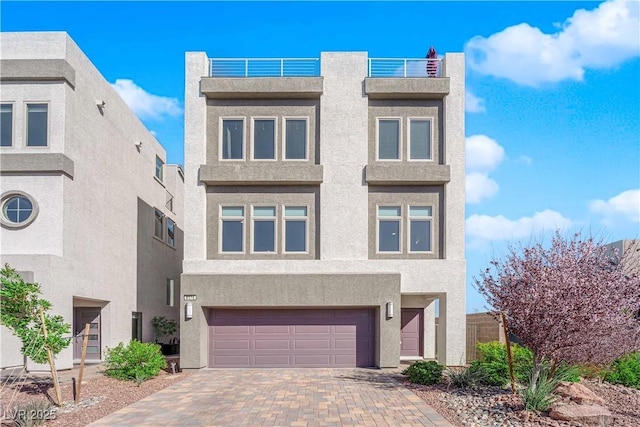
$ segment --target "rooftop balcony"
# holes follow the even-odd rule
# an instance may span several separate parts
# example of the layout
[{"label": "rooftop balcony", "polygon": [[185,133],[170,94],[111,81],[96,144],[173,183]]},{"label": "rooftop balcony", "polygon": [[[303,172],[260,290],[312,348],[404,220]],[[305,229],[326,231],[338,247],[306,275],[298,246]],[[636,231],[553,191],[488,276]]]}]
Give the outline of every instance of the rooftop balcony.
[{"label": "rooftop balcony", "polygon": [[247,58],[242,59],[238,58],[210,58],[210,77],[234,77],[238,78],[245,77],[315,77],[320,76],[320,60],[317,58]]},{"label": "rooftop balcony", "polygon": [[438,58],[434,59],[412,58],[369,58],[368,63],[368,77],[383,78],[392,78],[441,77],[441,65],[442,59]]}]

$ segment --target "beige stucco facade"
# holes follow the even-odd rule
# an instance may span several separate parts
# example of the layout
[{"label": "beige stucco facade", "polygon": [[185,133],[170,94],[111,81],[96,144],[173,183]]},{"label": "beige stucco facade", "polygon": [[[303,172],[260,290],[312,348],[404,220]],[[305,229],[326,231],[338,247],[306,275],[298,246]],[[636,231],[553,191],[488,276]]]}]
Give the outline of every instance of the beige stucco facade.
[{"label": "beige stucco facade", "polygon": [[[153,340],[150,321],[154,315],[164,315],[178,320],[178,301],[182,254],[183,204],[183,172],[177,165],[164,165],[162,181],[155,178],[156,156],[166,163],[166,152],[69,36],[61,32],[47,33],[0,33],[2,65],[0,73],[2,104],[11,104],[13,111],[13,137],[10,146],[3,146],[0,150],[2,168],[0,190],[4,197],[18,192],[26,194],[38,205],[37,217],[25,227],[14,227],[4,221],[0,230],[1,260],[42,285],[43,296],[53,304],[53,313],[62,315],[74,327],[74,313],[78,308],[99,308],[98,361],[107,348],[132,339],[132,313],[142,313],[141,340]],[[26,143],[26,105],[32,103],[47,104],[47,146],[29,147]],[[23,364],[17,340],[3,327],[0,366],[4,368]],[[169,218],[176,223],[176,241],[170,246],[165,234],[159,239],[154,237],[154,218],[155,208],[163,213],[166,225]],[[59,369],[71,368],[76,358],[72,345],[57,356],[56,364]],[[168,279],[174,280],[174,307],[167,306],[166,288]]]},{"label": "beige stucco facade", "polygon": [[[367,308],[375,311],[375,362],[378,367],[397,367],[401,361],[402,308],[422,309],[420,357],[434,359],[437,339],[439,362],[457,366],[465,361],[465,344],[464,167],[464,55],[447,53],[443,62],[441,78],[379,79],[368,78],[366,52],[322,52],[319,77],[273,78],[237,78],[209,77],[209,60],[205,52],[186,53],[185,118],[185,206],[185,256],[182,279],[182,294],[189,296],[194,318],[185,318],[186,301],[181,300],[181,367],[191,369],[207,367],[212,338],[208,321],[211,311],[233,308],[269,308],[273,310],[295,308]],[[303,254],[285,253],[280,246],[271,254],[251,254],[250,217],[246,216],[243,253],[221,254],[221,206],[243,207],[246,213],[255,205],[304,205],[309,209],[308,250]],[[408,207],[428,205],[432,208],[432,243],[428,252],[410,253],[404,236],[399,254],[377,253],[377,206],[382,205],[400,206],[403,213],[401,235],[408,236]],[[276,150],[283,149],[282,123],[288,116],[309,118],[309,155],[303,161],[287,161],[279,151],[272,161],[252,161],[250,122],[256,117],[272,117],[276,122]],[[416,118],[431,121],[432,158],[421,162],[409,160],[406,139],[400,161],[376,161],[377,119],[386,117],[400,118],[403,138],[407,138],[409,120]],[[221,122],[226,117],[244,121],[246,132],[243,159],[229,160],[220,159]],[[436,333],[434,318],[438,310],[441,323]],[[276,216],[277,227],[282,227],[282,217]],[[281,230],[276,231],[277,241],[282,242]],[[389,317],[389,306],[396,308]]]}]

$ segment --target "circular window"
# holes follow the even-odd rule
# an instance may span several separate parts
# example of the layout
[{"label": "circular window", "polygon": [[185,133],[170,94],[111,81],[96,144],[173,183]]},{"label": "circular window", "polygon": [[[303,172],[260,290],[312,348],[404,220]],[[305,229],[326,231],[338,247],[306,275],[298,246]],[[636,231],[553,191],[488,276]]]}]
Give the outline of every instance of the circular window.
[{"label": "circular window", "polygon": [[34,221],[38,213],[38,208],[37,204],[32,197],[25,193],[16,191],[12,191],[2,195],[1,204],[1,210],[2,214],[0,218],[3,226],[10,228],[22,228]]}]

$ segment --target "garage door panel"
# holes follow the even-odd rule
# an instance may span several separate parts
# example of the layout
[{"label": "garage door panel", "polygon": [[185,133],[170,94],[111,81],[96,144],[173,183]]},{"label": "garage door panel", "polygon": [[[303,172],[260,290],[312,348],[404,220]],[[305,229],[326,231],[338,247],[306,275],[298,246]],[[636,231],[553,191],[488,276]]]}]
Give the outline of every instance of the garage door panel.
[{"label": "garage door panel", "polygon": [[372,309],[257,309],[253,310],[213,309],[209,317],[210,349],[209,366],[214,367],[347,367],[361,366],[366,367],[373,365],[374,339],[374,318]]}]

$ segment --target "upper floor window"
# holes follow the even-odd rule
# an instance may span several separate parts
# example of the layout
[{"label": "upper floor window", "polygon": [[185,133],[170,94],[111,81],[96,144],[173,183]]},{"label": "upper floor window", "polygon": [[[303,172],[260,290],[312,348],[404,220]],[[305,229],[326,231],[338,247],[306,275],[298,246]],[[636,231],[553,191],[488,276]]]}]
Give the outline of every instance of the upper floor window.
[{"label": "upper floor window", "polygon": [[164,163],[162,159],[158,156],[156,156],[155,171],[155,176],[158,180],[163,181],[163,171]]},{"label": "upper floor window", "polygon": [[307,159],[307,119],[299,119],[285,118],[285,150],[284,160],[303,160]]},{"label": "upper floor window", "polygon": [[163,234],[164,226],[164,215],[160,210],[156,209],[155,208],[154,225],[154,236],[160,239],[163,239],[164,233]]},{"label": "upper floor window", "polygon": [[252,245],[252,252],[257,253],[276,253],[276,206],[271,206],[267,207],[261,206],[254,206],[253,211],[252,224],[253,222]]},{"label": "upper floor window", "polygon": [[258,160],[276,160],[275,143],[275,119],[253,119],[253,159]]},{"label": "upper floor window", "polygon": [[378,206],[377,211],[377,251],[380,252],[397,253],[401,252],[401,238],[402,210],[401,206]]},{"label": "upper floor window", "polygon": [[167,219],[167,243],[171,246],[175,246],[175,223],[172,219],[168,218]]},{"label": "upper floor window", "polygon": [[307,252],[307,207],[301,206],[291,207],[293,206],[284,206],[284,252]]},{"label": "upper floor window", "polygon": [[432,221],[433,219],[431,206],[409,206],[409,252],[431,252],[432,248]]},{"label": "upper floor window", "polygon": [[240,206],[228,206],[226,207],[221,207],[221,252],[226,253],[244,253],[244,207]]},{"label": "upper floor window", "polygon": [[48,104],[40,103],[36,104],[27,104],[27,122],[26,145],[30,147],[46,147],[48,144]]},{"label": "upper floor window", "polygon": [[432,155],[431,143],[432,139],[432,123],[431,119],[413,119],[409,119],[409,160],[432,160]]},{"label": "upper floor window", "polygon": [[227,160],[242,160],[244,151],[244,119],[222,119],[222,135],[221,158]]},{"label": "upper floor window", "polygon": [[5,147],[9,147],[13,145],[13,104],[0,104],[0,146]]},{"label": "upper floor window", "polygon": [[401,134],[401,119],[378,119],[377,125],[377,158],[380,160],[401,160]]},{"label": "upper floor window", "polygon": [[1,212],[0,221],[3,226],[10,228],[22,228],[34,221],[38,213],[38,205],[32,197],[25,193],[18,191],[11,191],[4,194],[0,201]]}]

